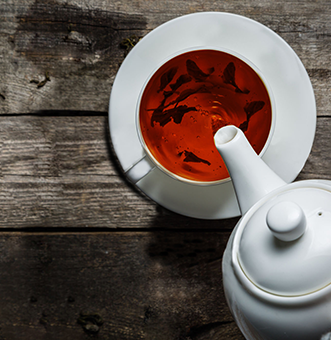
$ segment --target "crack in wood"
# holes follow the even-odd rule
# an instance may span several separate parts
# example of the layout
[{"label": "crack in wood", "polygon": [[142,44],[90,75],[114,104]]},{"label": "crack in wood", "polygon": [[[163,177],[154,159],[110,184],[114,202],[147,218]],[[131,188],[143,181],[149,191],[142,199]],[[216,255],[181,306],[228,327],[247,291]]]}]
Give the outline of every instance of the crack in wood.
[{"label": "crack in wood", "polygon": [[331,71],[330,69],[320,68],[312,68],[314,69],[308,68],[310,69],[306,69],[306,70],[310,77],[314,78],[323,79],[329,79],[331,75]]},{"label": "crack in wood", "polygon": [[225,325],[234,323],[233,319],[230,321],[224,321],[214,322],[206,324],[204,324],[200,326],[195,326],[190,329],[185,335],[186,339],[192,339],[190,340],[198,339],[202,336],[210,334],[211,331],[217,328],[221,327]]},{"label": "crack in wood", "polygon": [[2,114],[2,116],[0,113],[0,118],[1,116],[8,117],[17,117],[21,116],[21,117],[25,116],[34,117],[46,117],[44,116],[51,117],[106,117],[108,116],[108,112],[104,111],[93,111],[73,110],[40,110],[35,112],[29,113],[19,113],[21,112],[11,114],[11,113]]},{"label": "crack in wood", "polygon": [[[169,233],[169,235],[176,233],[182,233],[189,232],[195,234],[204,233],[208,233],[227,234],[232,230],[229,228],[207,228],[199,227],[190,229],[186,228],[170,229],[165,227],[155,228],[148,228],[144,227],[136,228],[129,227],[125,228],[117,227],[58,227],[39,227],[38,226],[34,227],[0,228],[0,233],[13,233],[36,234],[60,234],[77,234],[75,233],[83,234],[96,233],[94,234],[102,233],[100,234],[109,233],[152,233]],[[221,257],[217,258],[213,258],[211,262],[217,261],[221,259]]]},{"label": "crack in wood", "polygon": [[[19,16],[17,18],[22,25],[23,23],[26,27],[29,23],[35,25],[37,25],[35,24],[42,25],[63,24],[64,25],[72,25],[70,31],[68,28],[68,32],[75,31],[75,26],[84,26],[92,28],[105,28],[110,29],[116,31],[125,31],[140,30],[141,26],[134,27],[118,28],[118,27],[106,24],[99,24],[101,25],[86,23],[77,23],[73,24],[73,23],[69,21],[57,20],[45,20],[30,18],[26,18]],[[103,13],[108,13],[104,11]]]}]

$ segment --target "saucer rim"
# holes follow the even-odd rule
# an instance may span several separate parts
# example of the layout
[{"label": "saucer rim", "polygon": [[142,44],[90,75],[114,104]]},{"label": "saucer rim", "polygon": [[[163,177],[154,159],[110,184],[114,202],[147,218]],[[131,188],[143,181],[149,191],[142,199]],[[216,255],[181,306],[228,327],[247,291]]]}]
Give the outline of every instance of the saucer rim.
[{"label": "saucer rim", "polygon": [[[308,75],[301,61],[294,51],[283,38],[269,28],[258,22],[249,18],[234,13],[214,12],[199,12],[181,16],[164,23],[147,34],[130,52],[122,64],[115,78],[109,102],[109,117],[110,133],[114,148],[116,154],[124,172],[128,167],[122,156],[128,150],[128,146],[118,145],[116,138],[120,133],[125,133],[115,129],[116,114],[119,103],[119,99],[114,96],[119,91],[120,83],[129,71],[130,65],[136,61],[142,62],[140,54],[141,50],[147,48],[150,43],[155,40],[155,36],[165,33],[169,28],[191,20],[200,16],[199,23],[209,19],[215,17],[221,21],[230,17],[235,20],[239,20],[241,23],[246,22],[260,29],[264,33],[277,40],[283,47],[282,51],[285,52],[295,59],[296,66],[300,68],[300,75],[305,82],[306,92],[307,97],[309,97],[310,112],[306,115],[309,121],[304,132],[300,131],[301,135],[295,130],[297,145],[305,138],[305,149],[301,151],[301,158],[299,163],[287,165],[289,169],[280,175],[275,168],[279,167],[272,158],[283,156],[278,154],[272,155],[273,149],[277,149],[277,140],[273,145],[272,140],[268,149],[262,159],[281,177],[288,183],[294,180],[302,169],[310,153],[315,135],[316,125],[316,104],[313,89]],[[180,214],[191,217],[207,219],[219,219],[240,216],[240,210],[236,201],[232,183],[233,182],[229,181],[215,185],[217,193],[224,201],[224,193],[232,195],[229,199],[230,202],[224,210],[221,204],[215,211],[211,212],[204,209],[196,209],[196,201],[191,208],[175,199],[180,190],[186,189],[177,183],[170,183],[169,180],[164,178],[165,174],[159,174],[160,170],[155,168],[142,179],[136,183],[137,187],[153,200],[168,209]],[[135,145],[135,155],[139,158],[143,152],[143,148]],[[277,159],[277,163],[287,163],[292,161],[287,157]],[[168,185],[172,187],[173,193],[162,195],[162,190],[166,190]],[[208,191],[201,192],[202,199],[208,198]],[[232,50],[232,47],[222,45],[223,48]],[[231,185],[233,193],[229,187],[224,191],[226,185]],[[253,61],[252,62],[260,70],[259,64]],[[153,181],[155,185],[157,180],[157,190],[154,189]],[[145,78],[141,80],[142,84],[149,75],[148,73]],[[134,137],[130,137],[132,143],[136,141]],[[131,115],[135,116],[135,106]],[[169,54],[173,54],[176,50],[172,50]],[[209,195],[214,198],[214,192]],[[239,50],[234,52],[242,54]],[[211,45],[206,42],[205,46]],[[226,26],[228,23],[221,23]],[[154,64],[158,64],[157,59]],[[286,101],[279,99],[278,97],[278,101]],[[205,45],[199,44],[200,47]],[[174,205],[173,198],[176,202]],[[187,184],[191,186],[195,184]]]}]

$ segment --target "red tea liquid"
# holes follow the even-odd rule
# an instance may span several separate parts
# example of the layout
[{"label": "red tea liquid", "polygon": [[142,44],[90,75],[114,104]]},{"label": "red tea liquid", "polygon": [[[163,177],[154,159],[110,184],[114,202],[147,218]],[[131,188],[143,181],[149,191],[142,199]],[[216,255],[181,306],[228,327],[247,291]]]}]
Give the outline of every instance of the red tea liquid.
[{"label": "red tea liquid", "polygon": [[253,69],[243,61],[227,53],[213,50],[199,50],[185,53],[173,58],[158,69],[147,84],[141,100],[139,116],[140,127],[144,141],[154,158],[165,168],[174,174],[190,180],[208,182],[216,181],[228,178],[229,174],[223,161],[214,144],[213,135],[224,125],[234,125],[242,129],[253,148],[259,154],[263,148],[268,137],[271,125],[271,106],[268,93],[263,82]]}]

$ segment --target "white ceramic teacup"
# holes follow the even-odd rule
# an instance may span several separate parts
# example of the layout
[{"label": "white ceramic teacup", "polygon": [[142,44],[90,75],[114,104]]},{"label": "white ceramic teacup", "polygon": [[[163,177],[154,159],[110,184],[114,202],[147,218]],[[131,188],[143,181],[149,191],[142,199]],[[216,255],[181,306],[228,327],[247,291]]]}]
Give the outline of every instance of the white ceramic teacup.
[{"label": "white ceramic teacup", "polygon": [[[126,175],[131,182],[136,183],[156,167],[174,179],[196,185],[211,185],[230,180],[229,175],[224,176],[225,166],[217,161],[211,161],[211,153],[214,153],[213,134],[220,128],[219,124],[240,126],[247,131],[247,137],[253,147],[258,140],[260,144],[256,151],[260,157],[264,154],[268,147],[273,134],[275,123],[275,105],[271,89],[263,75],[255,65],[244,57],[233,51],[213,47],[206,46],[186,49],[168,57],[155,69],[145,82],[138,99],[136,107],[136,123],[137,133],[145,153],[142,158],[126,171]],[[175,162],[179,171],[172,169]],[[264,101],[259,100],[263,93]],[[192,137],[194,133],[199,142]],[[190,144],[192,139],[196,145]],[[186,130],[181,129],[182,124]],[[259,89],[260,93],[254,93]],[[261,135],[261,141],[257,138]]]}]

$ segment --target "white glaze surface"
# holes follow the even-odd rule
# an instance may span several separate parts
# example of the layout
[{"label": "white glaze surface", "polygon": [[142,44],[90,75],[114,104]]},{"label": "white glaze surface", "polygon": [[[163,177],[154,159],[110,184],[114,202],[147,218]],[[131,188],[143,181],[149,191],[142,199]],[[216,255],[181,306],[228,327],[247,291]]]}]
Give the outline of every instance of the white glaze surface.
[{"label": "white glaze surface", "polygon": [[287,242],[291,242],[297,239],[303,235],[306,229],[307,225],[307,219],[305,213],[300,206],[295,203],[291,201],[281,201],[270,208],[267,214],[266,219],[266,223],[270,230],[276,238],[282,241]]},{"label": "white glaze surface", "polygon": [[[293,192],[295,197],[305,202],[297,202],[306,210],[316,205],[320,208],[312,211],[310,224],[310,233],[305,233],[315,249],[315,256],[319,256],[321,244],[327,244],[329,239],[328,235],[330,227],[331,211],[330,204],[323,205],[325,200],[324,194],[331,196],[331,181],[317,180],[311,180],[293,183],[275,190],[255,204],[239,222],[232,233],[223,256],[223,284],[227,301],[238,325],[247,340],[320,340],[323,335],[330,331],[331,320],[329,311],[331,307],[331,290],[330,277],[327,263],[325,269],[315,264],[316,268],[306,268],[308,272],[303,274],[302,282],[310,276],[308,285],[318,280],[330,283],[319,289],[303,295],[296,295],[302,287],[299,282],[302,273],[294,273],[288,278],[285,272],[271,284],[279,286],[279,281],[291,279],[292,280],[286,288],[294,289],[298,283],[296,292],[290,296],[278,295],[260,288],[245,275],[238,260],[238,252],[242,252],[240,244],[245,227],[252,218],[256,212],[267,206],[274,199],[283,195]],[[318,198],[310,195],[312,199],[310,203],[301,197],[300,190],[322,191],[322,195]],[[315,237],[313,227],[320,228],[317,233],[321,232],[320,236]],[[285,261],[291,262],[295,257],[285,256]],[[296,265],[300,264],[300,256],[305,257],[303,253],[298,256]],[[254,231],[255,239],[259,237],[259,230]],[[286,263],[284,267],[292,265],[295,261],[291,263]],[[276,265],[273,263],[268,263],[271,267]],[[305,286],[309,291],[313,287]],[[265,276],[271,274],[266,271]],[[239,254],[243,257],[248,254]],[[256,256],[261,258],[261,253]],[[307,253],[307,259],[311,256]],[[256,268],[260,264],[255,264]]]},{"label": "white glaze surface", "polygon": [[[109,113],[110,133],[115,152],[124,171],[128,170],[145,155],[137,134],[135,112],[139,93],[149,75],[157,65],[171,55],[183,49],[198,46],[213,46],[232,50],[244,56],[259,68],[271,86],[275,101],[277,114],[274,134],[269,147],[262,158],[284,181],[291,182],[301,170],[310,152],[315,133],[316,119],[315,99],[309,78],[300,60],[288,44],[274,32],[257,22],[244,17],[227,13],[210,12],[192,14],[177,18],[160,26],[145,37],[134,47],[123,63],[116,77],[110,98]],[[180,182],[171,178],[155,167],[151,172],[135,184],[152,199],[170,210],[192,217],[210,219],[228,218],[241,215],[231,181],[212,186],[204,187]]]},{"label": "white glaze surface", "polygon": [[[237,255],[241,267],[249,279],[256,285],[262,289],[273,294],[285,296],[296,296],[311,293],[324,287],[331,283],[330,265],[331,257],[330,241],[331,237],[331,192],[324,187],[312,187],[309,181],[295,182],[291,189],[284,187],[283,191],[272,197],[254,212],[243,228]],[[266,219],[268,211],[274,206],[283,202],[292,202],[301,208],[307,218],[307,228],[304,234],[296,240],[291,242],[277,240],[267,226]]]}]

